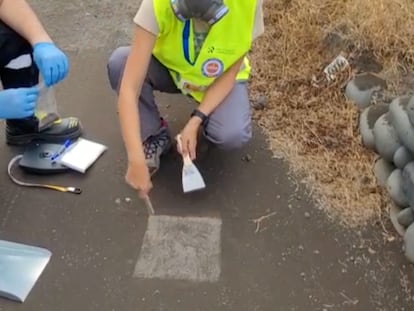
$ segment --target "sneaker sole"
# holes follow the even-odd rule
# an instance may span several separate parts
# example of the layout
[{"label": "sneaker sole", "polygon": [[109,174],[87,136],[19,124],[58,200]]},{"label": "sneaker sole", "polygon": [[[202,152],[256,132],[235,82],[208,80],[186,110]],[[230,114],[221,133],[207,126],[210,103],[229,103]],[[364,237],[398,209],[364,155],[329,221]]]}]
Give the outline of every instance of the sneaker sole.
[{"label": "sneaker sole", "polygon": [[36,133],[32,134],[18,135],[18,136],[6,134],[6,143],[9,145],[13,145],[17,146],[21,145],[25,145],[33,141],[42,141],[50,143],[61,143],[68,139],[72,140],[79,138],[82,134],[82,129],[80,128],[75,131],[68,134],[61,134],[63,135],[54,134]]}]

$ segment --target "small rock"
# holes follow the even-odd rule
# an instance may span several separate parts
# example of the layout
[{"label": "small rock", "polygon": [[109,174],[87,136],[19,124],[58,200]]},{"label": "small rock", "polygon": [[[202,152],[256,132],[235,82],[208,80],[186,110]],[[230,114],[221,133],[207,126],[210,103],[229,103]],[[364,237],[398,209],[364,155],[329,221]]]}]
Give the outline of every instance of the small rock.
[{"label": "small rock", "polygon": [[374,126],[373,133],[375,144],[375,149],[378,154],[388,162],[392,162],[395,152],[401,147],[401,143],[395,128],[391,122],[391,116],[390,112],[388,112],[379,117]]},{"label": "small rock", "polygon": [[365,147],[371,150],[375,150],[375,144],[373,132],[374,127],[377,120],[383,115],[389,111],[389,105],[385,104],[379,104],[377,105],[372,105],[364,109],[364,110],[361,114],[359,121],[359,126],[362,142]]},{"label": "small rock", "polygon": [[395,169],[395,166],[391,163],[380,157],[375,160],[375,161],[373,169],[377,182],[381,187],[385,187],[386,185],[387,180],[391,174]]},{"label": "small rock", "polygon": [[313,252],[315,255],[319,255],[320,254],[319,250],[314,250]]},{"label": "small rock", "polygon": [[388,236],[387,239],[388,242],[393,242],[395,239],[395,237],[393,236]]},{"label": "small rock", "polygon": [[[346,35],[338,31],[333,31],[335,32],[327,32],[324,38],[323,39],[323,43],[324,49],[329,51],[332,53],[336,54],[345,49],[352,43],[347,37]],[[344,29],[343,33],[345,33],[349,30],[345,29]]]},{"label": "small rock", "polygon": [[355,76],[354,79],[349,82],[346,87],[345,92],[346,97],[354,102],[359,109],[363,109],[369,106],[371,98],[373,92],[382,89],[386,89],[387,85],[386,81],[382,78],[375,74],[371,73],[363,73]]},{"label": "small rock", "polygon": [[254,109],[259,110],[263,110],[267,105],[267,97],[264,95],[260,95],[258,98],[251,102],[251,105]]},{"label": "small rock", "polygon": [[311,217],[310,213],[306,212],[304,214],[305,218],[309,219]]},{"label": "small rock", "polygon": [[407,114],[409,118],[411,124],[414,126],[414,97],[413,95],[410,99],[408,104],[407,105]]},{"label": "small rock", "polygon": [[395,169],[391,174],[387,180],[387,190],[392,200],[399,206],[404,207],[408,207],[408,202],[407,197],[403,189],[402,171],[399,169]]},{"label": "small rock", "polygon": [[413,211],[414,209],[414,193],[413,188],[414,190],[414,161],[409,163],[404,167],[402,174],[402,186],[403,190],[406,195],[408,203]]},{"label": "small rock", "polygon": [[406,147],[412,152],[414,153],[414,127],[411,123],[408,116],[407,111],[407,107],[410,100],[410,96],[400,96],[391,102],[389,110],[390,112],[390,120],[402,144]]},{"label": "small rock", "polygon": [[127,197],[125,198],[125,202],[130,203],[132,201],[131,198]]},{"label": "small rock", "polygon": [[412,263],[414,263],[414,223],[407,228],[407,229],[404,236],[404,252],[407,259]]},{"label": "small rock", "polygon": [[410,208],[405,208],[400,211],[397,216],[398,223],[405,227],[409,227],[414,221],[414,214],[412,209]]},{"label": "small rock", "polygon": [[120,204],[121,203],[121,199],[120,198],[116,198],[115,201],[116,204]]},{"label": "small rock", "polygon": [[405,232],[405,227],[401,225],[398,221],[398,215],[402,210],[401,208],[397,206],[394,202],[391,202],[391,205],[389,211],[389,216],[392,224],[397,233],[402,237],[404,236]]},{"label": "small rock", "polygon": [[252,159],[251,155],[249,154],[247,154],[243,156],[242,159],[242,160],[246,162],[250,162]]},{"label": "small rock", "polygon": [[304,247],[301,245],[299,245],[298,248],[301,252],[302,251],[304,250]]},{"label": "small rock", "polygon": [[396,167],[402,169],[406,166],[409,162],[414,161],[414,157],[413,153],[404,146],[402,146],[395,152],[394,156],[394,160],[393,161]]},{"label": "small rock", "polygon": [[378,60],[372,50],[365,50],[360,53],[359,54],[352,62],[353,67],[357,68],[359,72],[373,72],[378,73],[382,71],[383,70],[383,66],[382,65]]},{"label": "small rock", "polygon": [[301,271],[300,276],[304,278],[306,275],[303,271],[302,273]]},{"label": "small rock", "polygon": [[361,176],[360,181],[362,185],[368,185],[370,182],[370,178],[368,176],[364,175],[365,176]]}]

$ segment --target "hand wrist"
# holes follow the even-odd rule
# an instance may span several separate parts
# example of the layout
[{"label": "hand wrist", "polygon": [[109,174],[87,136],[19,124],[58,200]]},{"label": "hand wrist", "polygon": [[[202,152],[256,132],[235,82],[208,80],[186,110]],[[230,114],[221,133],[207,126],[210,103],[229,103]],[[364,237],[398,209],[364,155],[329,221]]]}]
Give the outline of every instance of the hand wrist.
[{"label": "hand wrist", "polygon": [[33,48],[38,44],[45,43],[47,43],[54,44],[53,40],[46,34],[42,34],[42,35],[37,36],[29,40]]},{"label": "hand wrist", "polygon": [[202,125],[202,121],[199,117],[195,116],[194,116],[190,117],[190,118],[188,122],[194,126],[198,128],[199,127]]},{"label": "hand wrist", "polygon": [[208,120],[208,115],[203,112],[199,109],[194,109],[191,115],[190,121],[197,125],[198,126],[202,125],[204,126],[207,124]]},{"label": "hand wrist", "polygon": [[32,43],[31,43],[33,48],[34,48],[39,45],[48,44],[50,44],[54,45],[54,42],[49,38],[48,40],[47,38],[41,39],[43,38],[39,38],[37,39],[32,41]]}]

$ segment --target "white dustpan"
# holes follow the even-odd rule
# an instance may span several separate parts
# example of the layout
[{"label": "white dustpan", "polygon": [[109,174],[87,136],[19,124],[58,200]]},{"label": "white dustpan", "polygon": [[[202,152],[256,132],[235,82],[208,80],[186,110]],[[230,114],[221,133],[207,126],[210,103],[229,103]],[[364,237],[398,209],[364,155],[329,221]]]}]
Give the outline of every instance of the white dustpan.
[{"label": "white dustpan", "polygon": [[52,254],[49,250],[37,247],[11,242],[0,240],[0,296],[12,300],[19,302],[24,302],[48,263]]},{"label": "white dustpan", "polygon": [[[183,156],[182,180],[182,184],[184,193],[192,192],[203,189],[206,187],[204,180],[198,169],[194,164],[190,158],[188,154],[185,156]],[[176,138],[178,145],[179,149],[182,150],[181,134],[178,134]]]}]

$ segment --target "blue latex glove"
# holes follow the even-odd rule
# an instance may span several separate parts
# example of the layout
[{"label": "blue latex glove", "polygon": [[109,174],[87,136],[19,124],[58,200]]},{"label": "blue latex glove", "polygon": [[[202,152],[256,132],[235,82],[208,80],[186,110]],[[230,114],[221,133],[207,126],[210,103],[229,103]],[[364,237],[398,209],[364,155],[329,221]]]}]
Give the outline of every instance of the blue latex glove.
[{"label": "blue latex glove", "polygon": [[39,92],[37,86],[29,88],[20,88],[8,89],[0,91],[0,119],[21,119],[32,116],[34,115]]},{"label": "blue latex glove", "polygon": [[60,82],[65,79],[68,73],[69,69],[69,62],[67,57],[55,44],[47,42],[41,42],[35,44],[33,48],[33,57],[36,64],[41,74],[46,86],[49,87]]}]

